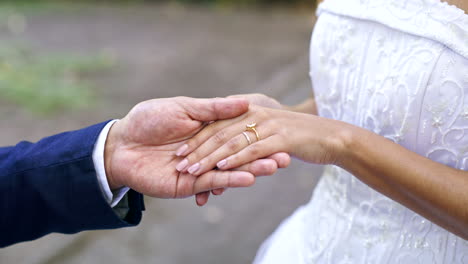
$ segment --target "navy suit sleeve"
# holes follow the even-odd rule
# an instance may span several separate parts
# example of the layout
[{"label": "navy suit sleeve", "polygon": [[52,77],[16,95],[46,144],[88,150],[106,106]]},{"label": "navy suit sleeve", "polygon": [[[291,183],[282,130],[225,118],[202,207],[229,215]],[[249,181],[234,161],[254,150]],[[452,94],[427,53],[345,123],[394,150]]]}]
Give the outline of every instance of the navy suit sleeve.
[{"label": "navy suit sleeve", "polygon": [[12,147],[0,148],[0,247],[4,247],[18,242],[32,240],[53,232],[70,234],[85,230],[110,229],[137,225],[141,219],[144,208],[143,196],[133,191],[128,192],[130,210],[125,219],[120,219],[107,203],[99,187],[92,157],[95,142],[107,122],[76,131],[64,133],[43,139],[36,143],[22,142]]}]

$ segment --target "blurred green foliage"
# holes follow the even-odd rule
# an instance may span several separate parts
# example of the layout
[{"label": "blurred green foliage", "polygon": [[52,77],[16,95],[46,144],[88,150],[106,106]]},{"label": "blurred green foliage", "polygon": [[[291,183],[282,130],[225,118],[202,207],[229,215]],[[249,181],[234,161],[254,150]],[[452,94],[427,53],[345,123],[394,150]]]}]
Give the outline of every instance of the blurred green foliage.
[{"label": "blurred green foliage", "polygon": [[[85,78],[89,73],[97,74],[113,65],[113,61],[105,56],[79,57],[66,54],[54,54],[40,55],[33,52],[26,43],[18,43],[3,39],[0,43],[0,103],[7,102],[19,105],[36,113],[48,114],[61,109],[73,109],[90,105],[93,100],[93,85]],[[118,4],[178,2],[184,4],[226,6],[247,6],[260,5],[264,6],[277,5],[294,5],[302,3],[314,4],[316,0],[83,0],[78,3],[70,0],[0,0],[0,30],[5,30],[13,35],[20,35],[27,24],[27,16],[47,13],[58,8],[67,8],[71,3],[75,12],[79,4],[90,3],[107,3]]]},{"label": "blurred green foliage", "polygon": [[250,5],[280,5],[278,4],[285,5],[292,5],[300,3],[315,3],[315,0],[175,0],[183,3],[198,4],[206,4],[229,5],[243,5],[241,6]]},{"label": "blurred green foliage", "polygon": [[102,56],[98,56],[93,58],[81,57],[75,57],[68,55],[36,55],[27,48],[15,46],[6,46],[0,47],[0,100],[11,102],[19,105],[35,113],[44,114],[48,114],[61,109],[73,109],[90,105],[93,99],[92,92],[93,85],[81,78],[86,74],[97,72],[110,67],[111,61]]},{"label": "blurred green foliage", "polygon": [[[3,39],[0,45],[0,103],[5,102],[12,103],[38,114],[49,114],[60,110],[81,108],[93,103],[93,85],[86,76],[90,74],[98,74],[104,70],[110,68],[114,62],[107,56],[102,55],[90,56],[78,56],[67,54],[38,54],[28,47],[28,43],[20,42],[14,38]],[[20,34],[27,25],[26,13],[35,12],[41,10],[47,9],[48,5],[23,5],[24,1],[16,4],[0,2],[0,29],[8,32],[13,36]]]},{"label": "blurred green foliage", "polygon": [[[231,6],[252,6],[259,5],[263,6],[280,5],[290,5],[305,4],[311,6],[315,4],[317,0],[83,0],[79,3],[100,3],[106,2],[111,3],[158,3],[177,2],[186,4],[203,5]],[[78,3],[78,2],[70,0],[0,0],[0,3],[5,3],[22,4],[26,3],[28,4],[41,3],[39,4],[55,2],[66,3]]]}]

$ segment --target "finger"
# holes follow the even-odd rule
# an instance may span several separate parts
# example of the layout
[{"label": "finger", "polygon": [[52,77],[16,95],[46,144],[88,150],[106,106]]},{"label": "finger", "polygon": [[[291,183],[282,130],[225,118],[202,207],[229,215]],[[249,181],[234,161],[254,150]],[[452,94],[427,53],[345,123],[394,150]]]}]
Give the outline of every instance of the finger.
[{"label": "finger", "polygon": [[[196,150],[185,158],[189,161],[189,164],[193,164],[187,169],[190,174],[197,176],[212,169],[216,167],[216,163],[221,160],[240,151],[246,147],[256,141],[249,136],[248,132],[244,132],[233,137],[223,144],[215,139],[209,140]],[[218,148],[217,145],[223,145]]]},{"label": "finger", "polygon": [[[236,171],[245,171],[250,173],[257,177],[262,176],[267,176],[272,175],[276,173],[280,163],[285,163],[285,160],[289,159],[289,155],[285,153],[277,153],[279,154],[272,155],[270,159],[261,159],[231,170]],[[228,189],[224,188],[212,190],[212,194],[218,196],[223,194]],[[276,158],[277,160],[273,159]]]},{"label": "finger", "polygon": [[223,194],[226,189],[222,188],[218,189],[216,189],[211,191],[211,192],[213,195],[217,195],[218,196]]},{"label": "finger", "polygon": [[252,120],[254,116],[257,120],[265,120],[266,112],[259,108],[248,112],[249,113],[233,120],[217,122],[211,125],[203,130],[193,138],[188,141],[182,148],[177,151],[177,155],[191,153],[175,167],[179,172],[188,172],[193,175],[197,176],[209,171],[215,167],[216,162],[220,161],[244,148],[249,144],[261,139],[263,136],[267,137],[271,135],[271,131],[275,126],[265,121],[258,125],[263,129],[259,132],[258,128],[246,126],[248,124],[253,124]]},{"label": "finger", "polygon": [[239,120],[242,118],[232,119],[232,122],[216,122],[206,127],[176,151],[176,156],[187,156],[175,168],[180,172],[186,172],[188,168],[215,151],[217,147],[221,146],[233,138],[237,141],[232,144],[248,144],[243,134],[243,127],[234,125],[231,125],[241,121]]},{"label": "finger", "polygon": [[[218,165],[217,163],[242,150],[251,144],[254,144],[261,137],[256,129],[257,134],[250,131],[244,131],[226,142],[224,145],[220,146],[222,142],[217,139],[216,136],[209,139],[201,146],[184,159],[187,164],[187,172],[195,176],[200,175],[214,168]],[[268,130],[272,129],[268,126],[263,126],[262,132],[262,136],[269,137],[271,132]],[[231,134],[231,132],[225,132],[231,129],[235,129],[236,125],[223,129],[223,133]],[[256,159],[252,159],[247,161],[250,162],[254,161]]]},{"label": "finger", "polygon": [[[238,122],[217,132],[212,137],[208,139],[199,147],[191,153],[178,165],[177,169],[180,169],[184,166],[190,174],[197,176],[214,168],[217,162],[233,154],[238,152],[244,148],[260,139],[260,135],[254,125],[253,129],[248,126],[243,131],[239,129],[241,126]],[[270,136],[269,126],[264,126],[262,133],[263,136]]]},{"label": "finger", "polygon": [[249,146],[239,152],[224,159],[217,163],[218,168],[222,170],[226,170],[238,167],[244,164],[248,163],[266,156],[272,155],[274,153],[278,153],[284,148],[282,145],[282,141],[280,140],[278,135],[274,135],[267,138]]},{"label": "finger", "polygon": [[[261,159],[234,169],[232,171],[245,171],[250,173],[257,177],[262,176],[268,176],[272,175],[276,173],[278,168],[284,168],[288,165],[279,165],[289,163],[290,159],[289,155],[285,153],[278,153],[271,156],[267,159]],[[224,188],[212,190],[212,194],[218,196],[223,194],[227,190]]]},{"label": "finger", "polygon": [[255,180],[254,176],[250,173],[241,171],[224,171],[214,170],[204,174],[197,178],[194,184],[193,189],[193,193],[201,193],[206,191],[210,191],[214,189],[229,188],[248,187],[254,184]]},{"label": "finger", "polygon": [[[278,168],[285,168],[289,165],[290,161],[290,156],[286,153],[277,153],[272,155],[266,159],[261,159],[231,170],[236,171],[245,171],[250,173],[257,177],[262,176],[267,176],[272,175],[276,173]],[[225,188],[216,189],[211,191],[213,195],[217,195],[218,196],[223,194],[226,190]]]},{"label": "finger", "polygon": [[277,162],[275,160],[271,159],[260,159],[236,168],[232,169],[232,171],[245,171],[250,173],[257,177],[260,176],[267,176],[272,175],[277,172],[278,166]]},{"label": "finger", "polygon": [[[245,125],[249,124],[254,123],[254,120],[247,120],[255,116],[260,120],[265,120],[267,116],[266,110],[256,106],[249,106],[249,112],[245,114],[232,119],[213,123],[206,127],[195,136],[189,140],[186,144],[182,145],[176,152],[176,156],[186,156],[191,153],[196,149],[198,150],[208,139],[213,138],[213,141],[219,146],[223,144],[230,139],[236,135],[241,134],[245,129]],[[202,148],[209,153],[210,153],[214,150],[212,145],[209,146],[212,148],[207,151],[206,147]],[[231,129],[224,129],[229,127]]]},{"label": "finger", "polygon": [[195,199],[198,206],[204,206],[208,201],[210,194],[210,193],[208,190],[207,192],[203,192],[196,195]]},{"label": "finger", "polygon": [[219,98],[205,99],[183,98],[183,104],[182,106],[193,120],[202,121],[206,122],[220,120],[233,118],[238,116],[248,111],[249,106],[249,102],[247,100],[239,98]]},{"label": "finger", "polygon": [[[187,143],[183,145],[178,149],[176,151],[176,156],[186,156],[190,154],[195,150],[197,150],[199,155],[206,152],[205,156],[209,153],[211,149],[205,143],[211,138],[213,138],[213,141],[219,145],[219,146],[223,144],[234,136],[238,134],[242,133],[242,128],[233,129],[225,130],[231,125],[238,122],[244,118],[242,116],[229,120],[232,122],[216,122],[211,124],[207,126],[195,136],[187,141]],[[184,170],[178,170],[182,172]],[[194,158],[192,154],[192,159]]]},{"label": "finger", "polygon": [[290,165],[291,161],[291,159],[290,155],[284,152],[279,152],[281,153],[276,153],[268,157],[268,159],[272,159],[275,160],[278,166],[278,168],[286,168]]}]

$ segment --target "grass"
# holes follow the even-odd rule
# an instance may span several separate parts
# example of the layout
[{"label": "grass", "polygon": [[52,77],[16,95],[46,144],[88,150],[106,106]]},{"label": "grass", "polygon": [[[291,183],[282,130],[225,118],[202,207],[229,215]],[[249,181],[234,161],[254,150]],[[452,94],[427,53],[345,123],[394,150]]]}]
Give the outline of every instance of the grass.
[{"label": "grass", "polygon": [[[67,54],[56,54],[38,55],[29,48],[27,43],[9,42],[3,39],[0,43],[0,104],[6,102],[15,104],[34,113],[49,114],[62,110],[77,109],[88,106],[95,100],[93,93],[93,83],[86,78],[89,73],[96,74],[112,66],[112,61],[103,56],[98,55],[89,57],[78,57]],[[61,10],[76,10],[80,5],[73,1],[9,0],[0,0],[0,30],[10,32],[10,35],[21,35],[29,16],[48,15]],[[169,0],[188,4],[229,5],[245,5],[281,3],[296,3],[301,1],[278,0],[274,1],[260,0]],[[131,0],[119,0],[119,4],[126,4],[157,1]],[[84,3],[94,3],[90,0]],[[94,1],[100,3],[103,1]]]},{"label": "grass", "polygon": [[98,57],[90,58],[56,54],[44,56],[35,55],[27,48],[15,46],[11,47],[0,47],[0,100],[16,104],[32,112],[42,114],[49,114],[60,110],[75,109],[88,106],[94,101],[93,91],[93,85],[84,78],[88,73],[93,73],[110,67],[110,61],[103,57]]},{"label": "grass", "polygon": [[[50,114],[62,110],[77,109],[91,105],[95,99],[93,95],[93,84],[85,78],[91,73],[96,74],[112,66],[112,61],[104,56],[79,57],[68,54],[54,54],[40,55],[33,52],[26,43],[5,40],[0,43],[0,102],[13,103],[34,113],[43,114]],[[20,2],[16,5],[9,3],[0,3],[0,29],[8,31],[12,34],[21,34],[22,18],[26,14],[35,13],[49,8],[46,4],[43,8],[39,5],[24,5]]]}]

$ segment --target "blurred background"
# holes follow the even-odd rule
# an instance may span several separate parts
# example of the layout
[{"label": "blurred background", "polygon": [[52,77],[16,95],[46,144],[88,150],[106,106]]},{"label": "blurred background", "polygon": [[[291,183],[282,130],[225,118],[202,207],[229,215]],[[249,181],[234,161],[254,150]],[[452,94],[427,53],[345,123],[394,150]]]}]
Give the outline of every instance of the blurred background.
[{"label": "blurred background", "polygon": [[[243,93],[264,93],[286,104],[298,103],[312,92],[308,74],[308,47],[313,26],[315,1],[309,0],[195,0],[161,1],[0,1],[0,146],[11,145],[23,140],[36,141],[43,137],[65,131],[77,129],[107,120],[122,117],[138,102],[153,98],[180,96],[203,97],[225,96]],[[295,161],[290,168],[280,171],[276,176],[260,178],[253,188],[229,190],[221,197],[213,197],[207,206],[198,209],[193,199],[177,200],[162,200],[146,198],[147,209],[141,224],[135,228],[106,231],[85,232],[74,235],[53,234],[38,240],[0,249],[0,263],[233,263],[251,263],[260,244],[281,221],[309,199],[322,168]]]}]

